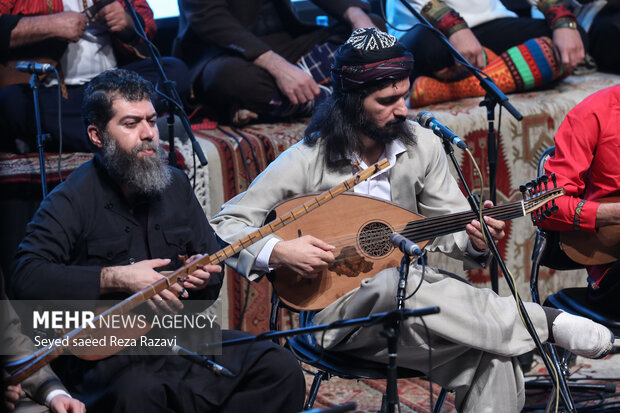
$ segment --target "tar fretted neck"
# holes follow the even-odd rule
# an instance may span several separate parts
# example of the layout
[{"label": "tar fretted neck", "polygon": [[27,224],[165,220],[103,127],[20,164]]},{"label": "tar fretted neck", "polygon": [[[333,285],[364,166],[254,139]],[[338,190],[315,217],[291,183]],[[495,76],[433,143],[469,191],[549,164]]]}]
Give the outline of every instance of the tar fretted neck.
[{"label": "tar fretted neck", "polygon": [[[351,178],[333,188],[318,195],[266,225],[240,240],[211,255],[204,254],[200,258],[165,276],[157,282],[134,294],[118,304],[108,309],[94,318],[93,324],[97,325],[99,319],[116,314],[125,314],[160,292],[170,287],[184,277],[192,273],[200,267],[211,264],[219,264],[251,245],[281,229],[334,198],[389,166],[389,161],[383,159],[365,170],[361,171]],[[10,384],[17,384],[60,355],[66,349],[62,346],[54,346],[39,350],[29,357],[6,365],[7,370],[12,372],[6,381]],[[92,330],[89,326],[73,330],[64,336],[70,340],[77,337],[88,337]]]}]

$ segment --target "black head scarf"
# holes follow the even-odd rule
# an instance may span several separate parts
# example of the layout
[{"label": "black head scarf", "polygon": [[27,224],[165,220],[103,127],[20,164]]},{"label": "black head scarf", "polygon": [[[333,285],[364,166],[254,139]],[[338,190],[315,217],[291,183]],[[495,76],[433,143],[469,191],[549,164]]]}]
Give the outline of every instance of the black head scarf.
[{"label": "black head scarf", "polygon": [[331,81],[334,88],[345,91],[360,88],[381,80],[388,79],[396,80],[408,77],[413,67],[413,58],[410,52],[398,42],[395,37],[373,28],[356,29],[350,37],[337,51],[335,55],[335,61],[331,71]]}]

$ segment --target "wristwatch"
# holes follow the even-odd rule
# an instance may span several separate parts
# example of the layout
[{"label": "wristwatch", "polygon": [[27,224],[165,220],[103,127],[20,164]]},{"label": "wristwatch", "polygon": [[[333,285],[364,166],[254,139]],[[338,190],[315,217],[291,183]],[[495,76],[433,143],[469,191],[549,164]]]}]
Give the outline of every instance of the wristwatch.
[{"label": "wristwatch", "polygon": [[553,30],[560,28],[568,28],[572,29],[577,30],[577,24],[573,19],[569,20],[562,21],[554,25],[553,26]]}]

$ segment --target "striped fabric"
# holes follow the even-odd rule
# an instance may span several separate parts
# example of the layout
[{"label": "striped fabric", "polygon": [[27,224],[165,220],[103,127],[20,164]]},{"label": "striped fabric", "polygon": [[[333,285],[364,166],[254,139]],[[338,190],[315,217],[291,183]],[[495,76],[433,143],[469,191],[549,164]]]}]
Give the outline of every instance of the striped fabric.
[{"label": "striped fabric", "polygon": [[[529,90],[545,85],[563,76],[564,74],[560,61],[556,59],[551,40],[545,37],[531,39],[520,45],[515,46],[509,49],[487,65],[483,71],[490,76],[501,90],[505,93]],[[410,107],[418,107],[440,102],[475,96],[484,96],[485,92],[480,86],[478,80],[471,75],[462,80],[451,82],[441,82],[432,78],[421,76],[414,81],[410,102]]]},{"label": "striped fabric", "polygon": [[501,55],[502,59],[510,71],[516,83],[516,90],[527,90],[547,84],[562,75],[563,71],[555,56],[550,39],[544,37],[529,40],[522,44],[511,48]]}]

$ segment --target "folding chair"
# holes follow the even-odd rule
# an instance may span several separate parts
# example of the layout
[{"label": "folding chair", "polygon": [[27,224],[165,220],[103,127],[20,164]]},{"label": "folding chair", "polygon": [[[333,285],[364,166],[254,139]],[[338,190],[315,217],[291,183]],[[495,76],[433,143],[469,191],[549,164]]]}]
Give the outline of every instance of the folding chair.
[{"label": "folding chair", "polygon": [[[312,409],[322,381],[327,380],[334,376],[346,379],[360,380],[365,379],[387,379],[387,364],[374,362],[362,359],[339,352],[326,351],[314,344],[308,335],[299,335],[288,339],[288,345],[292,352],[299,360],[318,369],[314,374],[314,378],[305,403],[304,410]],[[270,328],[274,331],[278,329],[278,316],[280,308],[286,308],[274,292],[272,296],[272,305],[270,321]],[[398,378],[407,378],[424,377],[424,373],[409,368],[398,367]],[[433,413],[439,413],[447,395],[447,390],[442,389],[435,403]],[[386,402],[384,398],[382,405]]]}]

